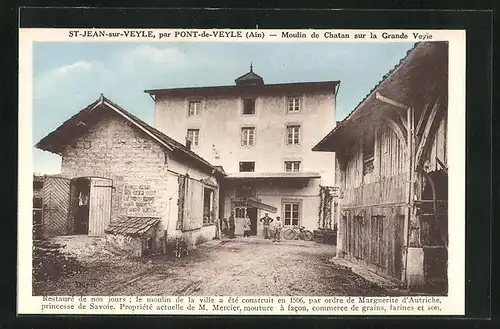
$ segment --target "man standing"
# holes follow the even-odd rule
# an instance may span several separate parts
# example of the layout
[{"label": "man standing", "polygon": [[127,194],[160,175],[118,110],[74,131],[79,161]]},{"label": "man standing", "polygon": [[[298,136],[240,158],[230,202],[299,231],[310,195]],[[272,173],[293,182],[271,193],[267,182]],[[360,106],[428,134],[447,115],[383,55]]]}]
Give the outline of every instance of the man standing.
[{"label": "man standing", "polygon": [[228,234],[228,221],[225,217],[221,222],[222,231],[222,235],[225,236],[229,235]]},{"label": "man standing", "polygon": [[268,213],[265,213],[265,216],[259,220],[263,223],[264,234],[264,238],[266,239],[270,239],[269,234],[269,226],[270,224],[273,220],[269,215]]},{"label": "man standing", "polygon": [[244,220],[244,237],[249,237],[251,232],[251,220],[248,214]]},{"label": "man standing", "polygon": [[235,218],[235,214],[234,209],[231,213],[231,214],[228,221],[229,227],[229,238],[233,239],[234,237],[235,239],[235,221],[234,216]]},{"label": "man standing", "polygon": [[279,243],[281,239],[281,237],[282,223],[280,219],[280,216],[277,216],[274,225],[274,229],[273,242],[277,242]]}]

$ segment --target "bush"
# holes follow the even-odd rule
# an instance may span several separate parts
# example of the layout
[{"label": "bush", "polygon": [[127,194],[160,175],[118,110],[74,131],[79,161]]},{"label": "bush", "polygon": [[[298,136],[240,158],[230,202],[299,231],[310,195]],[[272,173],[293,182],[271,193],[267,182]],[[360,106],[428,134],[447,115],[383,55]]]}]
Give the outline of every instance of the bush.
[{"label": "bush", "polygon": [[167,237],[165,243],[165,251],[167,256],[172,257],[178,257],[176,258],[182,257],[188,255],[188,243],[187,239],[183,236],[176,236],[174,237]]},{"label": "bush", "polygon": [[84,267],[77,261],[75,257],[69,256],[62,253],[58,250],[63,246],[57,244],[51,243],[46,240],[33,240],[33,256],[32,260],[33,268],[33,285],[35,290],[40,283],[57,279],[63,277],[71,276],[84,270]]}]

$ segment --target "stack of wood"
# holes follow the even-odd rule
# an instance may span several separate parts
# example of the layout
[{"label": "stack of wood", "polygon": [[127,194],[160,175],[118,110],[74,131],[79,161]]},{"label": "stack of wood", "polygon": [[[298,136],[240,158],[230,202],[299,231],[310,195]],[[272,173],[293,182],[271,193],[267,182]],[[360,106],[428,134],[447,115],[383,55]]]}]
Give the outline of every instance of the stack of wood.
[{"label": "stack of wood", "polygon": [[336,230],[328,229],[317,229],[319,230],[314,230],[313,234],[314,240],[315,241],[319,243],[329,244],[336,245],[337,238],[337,234]]}]

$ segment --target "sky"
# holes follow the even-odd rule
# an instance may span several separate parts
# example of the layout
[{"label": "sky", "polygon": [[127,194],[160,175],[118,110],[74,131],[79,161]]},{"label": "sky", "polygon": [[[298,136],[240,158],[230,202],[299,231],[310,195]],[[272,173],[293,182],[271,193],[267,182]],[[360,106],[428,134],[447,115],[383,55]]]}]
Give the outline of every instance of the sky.
[{"label": "sky", "polygon": [[[96,100],[102,94],[148,123],[153,124],[154,102],[143,90],[159,88],[194,87],[234,84],[234,79],[248,72],[251,62],[256,73],[263,77],[265,83],[275,83],[340,80],[341,84],[337,97],[336,120],[343,120],[381,79],[389,71],[405,56],[407,51],[413,47],[413,43],[308,43],[304,42],[284,43],[232,43],[226,42],[210,43],[174,42],[170,43],[66,42],[34,43],[33,52],[33,145],[73,115]],[[44,174],[60,173],[61,157],[33,147],[34,172]]]}]

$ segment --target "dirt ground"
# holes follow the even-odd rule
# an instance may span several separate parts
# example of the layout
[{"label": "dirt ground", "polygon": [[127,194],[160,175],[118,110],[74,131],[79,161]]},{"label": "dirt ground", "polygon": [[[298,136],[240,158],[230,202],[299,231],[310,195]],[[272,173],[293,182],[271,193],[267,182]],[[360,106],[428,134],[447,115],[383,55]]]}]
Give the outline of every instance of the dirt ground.
[{"label": "dirt ground", "polygon": [[[387,295],[386,290],[364,279],[346,267],[329,262],[335,252],[335,246],[303,241],[284,241],[277,243],[257,237],[210,241],[191,251],[188,257],[173,259],[162,256],[146,259],[131,259],[119,256],[116,252],[102,251],[102,240],[96,240],[89,245],[95,249],[83,247],[90,244],[72,240],[58,241],[61,245],[67,245],[62,250],[67,253],[72,252],[84,268],[72,275],[46,280],[36,285],[34,294],[41,295],[205,295],[217,296],[226,295],[320,296]],[[70,249],[67,244],[72,244]]]}]

